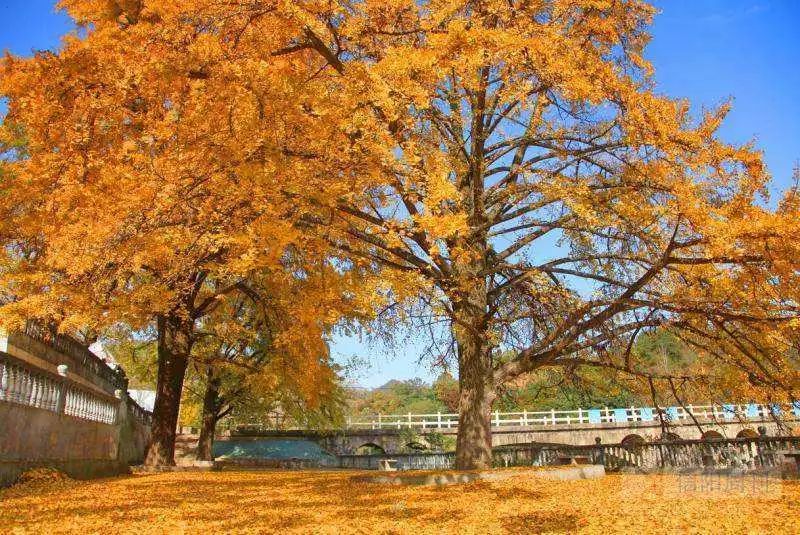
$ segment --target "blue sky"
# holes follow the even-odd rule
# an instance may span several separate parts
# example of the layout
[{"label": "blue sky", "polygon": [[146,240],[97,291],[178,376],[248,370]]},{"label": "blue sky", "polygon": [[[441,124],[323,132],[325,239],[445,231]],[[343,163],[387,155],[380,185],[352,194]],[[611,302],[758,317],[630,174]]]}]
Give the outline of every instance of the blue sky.
[{"label": "blue sky", "polygon": [[[689,98],[696,110],[716,106],[728,98],[733,98],[733,109],[721,130],[724,140],[738,143],[753,140],[764,150],[767,163],[774,178],[773,191],[780,191],[789,184],[794,163],[800,156],[800,3],[793,0],[752,1],[742,0],[662,0],[653,2],[662,11],[656,18],[647,55],[654,64],[659,91],[675,97]],[[56,12],[50,0],[0,0],[0,49],[27,56],[32,50],[52,48],[58,45],[59,36],[71,29],[69,18]],[[341,337],[334,342],[334,353],[342,362],[354,354],[370,362],[371,366],[359,373],[358,382],[365,386],[377,386],[393,378],[400,379],[419,377],[430,379],[433,375],[424,363],[418,364],[418,351],[413,345],[399,355],[390,357],[351,338]]]}]

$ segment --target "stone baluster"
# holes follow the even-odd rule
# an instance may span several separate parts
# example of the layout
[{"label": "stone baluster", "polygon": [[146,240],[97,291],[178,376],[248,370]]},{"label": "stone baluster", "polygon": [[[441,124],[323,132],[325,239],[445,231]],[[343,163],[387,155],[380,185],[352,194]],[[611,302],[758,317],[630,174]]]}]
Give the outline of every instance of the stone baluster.
[{"label": "stone baluster", "polygon": [[22,369],[18,369],[17,375],[18,377],[18,393],[16,401],[19,403],[27,403],[29,398],[30,387],[29,382],[30,377],[26,370]]},{"label": "stone baluster", "polygon": [[28,375],[29,381],[28,395],[27,397],[26,404],[33,407],[37,407],[37,399],[39,391],[38,378],[34,374]]},{"label": "stone baluster", "polygon": [[40,378],[41,382],[41,392],[39,402],[39,407],[48,410],[49,402],[49,395],[51,383],[51,379],[44,377]]},{"label": "stone baluster", "polygon": [[33,387],[31,396],[32,398],[32,406],[37,408],[41,408],[42,404],[43,393],[44,389],[43,378],[39,376],[33,376]]},{"label": "stone baluster", "polygon": [[22,372],[19,368],[15,367],[11,369],[11,377],[10,401],[17,403],[22,403],[23,381]]},{"label": "stone baluster", "polygon": [[27,376],[23,369],[16,368],[16,384],[14,400],[17,403],[27,403]]},{"label": "stone baluster", "polygon": [[6,363],[0,362],[0,401],[6,400],[7,396],[8,388],[8,366]]},{"label": "stone baluster", "polygon": [[64,402],[64,408],[63,410],[64,414],[74,415],[75,407],[75,402],[74,393],[72,389],[67,387],[65,383],[64,388],[64,396],[63,394]]},{"label": "stone baluster", "polygon": [[5,366],[5,389],[4,387],[5,395],[5,400],[14,402],[15,375],[16,371],[14,367],[9,366]]},{"label": "stone baluster", "polygon": [[33,377],[31,373],[25,370],[23,375],[25,380],[25,388],[23,394],[23,403],[30,405],[31,403],[31,399],[33,391]]},{"label": "stone baluster", "polygon": [[16,396],[16,391],[18,387],[17,382],[17,369],[14,367],[9,367],[8,370],[7,400],[13,402],[17,401]]},{"label": "stone baluster", "polygon": [[75,394],[73,389],[69,388],[65,385],[65,413],[73,417],[76,413],[76,401]]},{"label": "stone baluster", "polygon": [[48,378],[41,378],[41,393],[39,403],[39,407],[49,411],[50,399],[51,380]]},{"label": "stone baluster", "polygon": [[67,397],[66,402],[67,402],[66,409],[66,413],[72,416],[77,416],[78,408],[78,402],[77,398],[76,393],[72,388],[66,388],[67,393]]},{"label": "stone baluster", "polygon": [[50,410],[57,411],[58,406],[58,402],[59,386],[56,382],[51,383],[50,400]]},{"label": "stone baluster", "polygon": [[48,378],[43,381],[43,393],[41,403],[42,408],[47,410],[51,410],[52,381]]},{"label": "stone baluster", "polygon": [[45,377],[39,376],[38,375],[34,377],[34,384],[36,388],[36,392],[34,396],[33,406],[39,408],[44,408],[46,400],[46,392],[48,381]]}]

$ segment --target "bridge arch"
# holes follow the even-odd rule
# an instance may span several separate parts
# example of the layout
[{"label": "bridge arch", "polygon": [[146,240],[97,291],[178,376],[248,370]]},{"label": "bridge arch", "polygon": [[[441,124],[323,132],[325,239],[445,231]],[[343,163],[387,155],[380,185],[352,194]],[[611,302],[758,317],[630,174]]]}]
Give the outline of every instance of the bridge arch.
[{"label": "bridge arch", "polygon": [[736,438],[758,438],[758,433],[754,430],[750,428],[744,428],[738,432],[736,436]]},{"label": "bridge arch", "polygon": [[640,435],[633,433],[624,437],[620,443],[623,447],[629,450],[633,450],[642,446],[646,444],[646,440]]},{"label": "bridge arch", "polygon": [[360,445],[355,451],[355,454],[360,455],[382,455],[386,453],[385,449],[379,445],[371,442]]},{"label": "bridge arch", "polygon": [[721,440],[725,438],[722,434],[717,431],[713,430],[708,430],[704,432],[703,431],[701,439],[704,440]]}]

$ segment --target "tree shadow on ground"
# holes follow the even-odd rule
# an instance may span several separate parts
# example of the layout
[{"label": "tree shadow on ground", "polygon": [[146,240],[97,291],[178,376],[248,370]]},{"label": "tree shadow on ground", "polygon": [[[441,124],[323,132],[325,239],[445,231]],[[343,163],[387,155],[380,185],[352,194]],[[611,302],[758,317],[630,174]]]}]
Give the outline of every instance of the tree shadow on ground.
[{"label": "tree shadow on ground", "polygon": [[497,498],[502,500],[515,499],[523,499],[535,501],[542,500],[545,496],[542,492],[534,491],[528,489],[517,487],[513,487],[511,488],[497,488],[493,489],[494,493]]},{"label": "tree shadow on ground", "polygon": [[533,512],[510,516],[503,518],[501,522],[504,529],[511,533],[524,533],[528,534],[532,533],[536,534],[543,533],[574,533],[579,527],[578,516],[571,514],[552,512],[537,511]]}]

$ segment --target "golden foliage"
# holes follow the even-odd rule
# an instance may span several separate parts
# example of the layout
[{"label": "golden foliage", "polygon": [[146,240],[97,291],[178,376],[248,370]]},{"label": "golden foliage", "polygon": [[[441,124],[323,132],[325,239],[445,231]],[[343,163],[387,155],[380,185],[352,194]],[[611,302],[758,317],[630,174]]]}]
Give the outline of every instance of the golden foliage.
[{"label": "golden foliage", "polygon": [[[710,366],[691,371],[709,384],[745,385],[737,396],[752,399],[772,390],[797,399],[798,249],[797,201],[789,194],[777,214],[765,204],[770,175],[756,146],[724,143],[718,132],[730,104],[694,115],[690,103],[657,93],[653,70],[643,55],[655,8],[640,0],[479,1],[405,0],[241,2],[234,8],[215,1],[63,0],[68,13],[86,25],[85,35],[67,35],[60,50],[26,59],[7,56],[0,67],[0,93],[10,101],[2,139],[23,132],[25,154],[5,169],[0,227],[6,253],[0,288],[20,298],[0,310],[6,322],[30,316],[57,316],[63,328],[117,321],[143,323],[156,314],[192,309],[183,302],[202,272],[214,288],[258,274],[280,278],[286,249],[298,248],[316,268],[317,259],[334,256],[319,298],[335,297],[360,315],[396,303],[422,303],[428,324],[449,324],[463,387],[484,419],[470,418],[488,428],[488,410],[478,405],[508,381],[545,366],[603,366],[654,379],[626,349],[641,331],[666,326],[705,355]],[[302,342],[315,313],[307,307],[288,343]],[[514,349],[514,359],[495,360],[497,349]]]},{"label": "golden foliage", "polygon": [[796,533],[800,504],[800,482],[771,480],[769,492],[682,490],[690,477],[625,475],[569,482],[546,481],[522,474],[499,482],[484,482],[438,488],[392,486],[352,482],[350,472],[260,472],[175,473],[71,483],[48,490],[17,488],[0,491],[0,520],[5,531],[13,533],[160,533],[199,532],[272,533],[591,533]]}]

